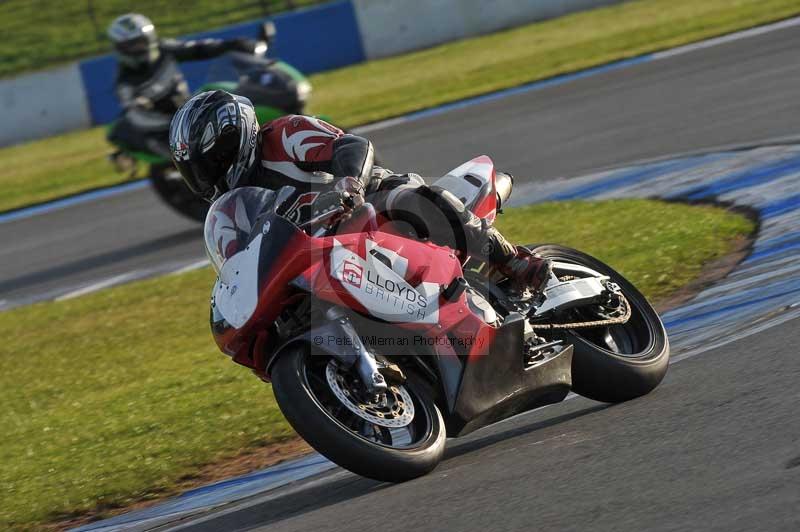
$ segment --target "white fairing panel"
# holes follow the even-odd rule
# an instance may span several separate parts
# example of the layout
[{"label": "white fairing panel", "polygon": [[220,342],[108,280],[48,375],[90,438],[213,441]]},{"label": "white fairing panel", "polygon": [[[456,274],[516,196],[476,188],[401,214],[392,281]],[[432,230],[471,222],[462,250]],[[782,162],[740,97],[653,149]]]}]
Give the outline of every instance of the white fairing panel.
[{"label": "white fairing panel", "polygon": [[[224,263],[231,254],[239,251],[237,242],[240,232],[249,233],[251,229],[251,225],[247,217],[246,209],[240,196],[231,195],[222,198],[213,204],[206,218],[204,226],[204,235],[206,252],[215,271],[219,274]],[[217,207],[228,202],[233,208],[233,220],[224,209]]]},{"label": "white fairing panel", "polygon": [[[407,259],[390,250],[382,248],[372,241],[367,241],[367,260],[363,259],[355,253],[341,245],[336,239],[331,254],[331,275],[340,282],[350,295],[368,310],[374,316],[386,321],[398,323],[438,323],[438,317],[440,288],[438,284],[424,282],[416,287],[411,286],[403,277],[408,265]],[[386,265],[383,261],[388,261],[392,267]],[[384,259],[378,258],[375,254],[382,255]]]},{"label": "white fairing panel", "polygon": [[258,301],[258,262],[263,234],[258,234],[245,249],[225,260],[219,273],[219,278],[213,289],[213,304],[228,323],[235,328],[241,328],[250,318],[256,309]]},{"label": "white fairing panel", "polygon": [[371,240],[366,240],[365,247],[367,252],[371,257],[375,252],[379,253],[388,260],[391,268],[396,274],[403,278],[405,278],[408,266],[408,260],[394,251],[380,246],[375,242]]},{"label": "white fairing panel", "polygon": [[459,166],[437,180],[434,185],[449,191],[457,197],[469,208],[473,207],[492,190],[492,177],[494,166],[489,156],[480,156]]},{"label": "white fairing panel", "polygon": [[220,275],[224,262],[247,246],[255,218],[261,213],[265,212],[275,202],[276,192],[267,189],[256,187],[240,187],[222,195],[211,205],[204,224],[204,237],[206,252],[216,272]]}]

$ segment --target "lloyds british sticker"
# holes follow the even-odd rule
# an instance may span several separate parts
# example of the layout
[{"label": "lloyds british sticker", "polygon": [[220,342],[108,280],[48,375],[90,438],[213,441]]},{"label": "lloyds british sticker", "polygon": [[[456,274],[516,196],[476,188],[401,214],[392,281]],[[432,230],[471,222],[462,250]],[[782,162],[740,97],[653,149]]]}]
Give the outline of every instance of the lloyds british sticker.
[{"label": "lloyds british sticker", "polygon": [[[391,268],[371,255],[365,260],[335,241],[331,263],[331,275],[342,283],[347,292],[352,296],[373,315],[387,321],[399,322],[438,323],[438,307],[439,285],[435,283],[422,283],[416,287],[411,286],[405,279]],[[378,247],[373,242],[371,247]]]}]

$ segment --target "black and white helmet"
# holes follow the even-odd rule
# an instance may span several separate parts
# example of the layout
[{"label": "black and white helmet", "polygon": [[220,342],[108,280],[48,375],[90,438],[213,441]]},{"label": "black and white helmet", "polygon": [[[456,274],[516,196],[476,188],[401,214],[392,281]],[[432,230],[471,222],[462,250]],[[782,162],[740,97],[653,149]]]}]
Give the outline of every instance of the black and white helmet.
[{"label": "black and white helmet", "polygon": [[196,194],[209,199],[213,198],[217,192],[237,187],[242,179],[255,166],[257,155],[257,141],[259,126],[253,105],[247,98],[216,90],[201,93],[188,100],[178,111],[172,119],[169,138],[173,161],[190,189]]},{"label": "black and white helmet", "polygon": [[152,21],[142,14],[129,13],[116,18],[109,27],[108,34],[118,55],[120,61],[132,67],[136,67],[156,62],[160,55],[158,38]]}]

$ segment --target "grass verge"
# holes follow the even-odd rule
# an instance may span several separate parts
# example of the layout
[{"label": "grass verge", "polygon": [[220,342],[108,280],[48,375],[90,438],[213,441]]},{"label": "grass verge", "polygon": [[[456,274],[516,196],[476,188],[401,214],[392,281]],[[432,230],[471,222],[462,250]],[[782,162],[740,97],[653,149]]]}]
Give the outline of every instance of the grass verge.
[{"label": "grass verge", "polygon": [[[0,426],[5,427],[0,449],[0,529],[33,529],[51,521],[91,512],[99,515],[133,502],[170,494],[202,466],[235,456],[243,450],[276,442],[293,436],[278,410],[267,385],[219,354],[208,331],[208,298],[213,275],[206,269],[125,285],[72,300],[34,305],[0,313],[0,335],[6,339],[0,359]],[[755,224],[745,217],[714,207],[700,207],[643,200],[623,200],[594,203],[570,202],[509,209],[498,224],[516,242],[559,242],[591,252],[620,270],[652,298],[661,298],[696,277],[706,263],[726,254],[739,239],[752,232]]]},{"label": "grass verge", "polygon": [[[520,84],[710,37],[788,17],[800,13],[800,0],[640,0],[571,15],[486,36],[459,41],[401,56],[375,61],[312,76],[315,87],[313,111],[331,116],[341,125],[348,127]],[[123,181],[104,158],[109,149],[104,140],[101,128],[0,150],[0,183],[5,193],[0,199],[0,212],[99,186]]]},{"label": "grass verge", "polygon": [[[0,33],[5,37],[0,44],[0,76],[7,76],[93,55],[110,52],[111,47],[105,31],[114,18],[134,8],[152,19],[162,37],[172,37],[205,31],[209,29],[247,21],[296,7],[317,3],[322,0],[192,0],[190,4],[160,0],[139,0],[134,4],[125,0],[104,0],[100,2],[81,0],[64,0],[57,2],[42,0],[4,0],[0,5]],[[192,9],[187,15],[187,7]]]}]

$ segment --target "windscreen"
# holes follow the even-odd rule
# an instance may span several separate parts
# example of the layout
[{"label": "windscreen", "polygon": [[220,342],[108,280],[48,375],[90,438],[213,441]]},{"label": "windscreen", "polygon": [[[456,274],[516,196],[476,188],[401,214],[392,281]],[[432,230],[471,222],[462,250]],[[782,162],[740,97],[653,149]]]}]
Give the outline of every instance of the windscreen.
[{"label": "windscreen", "polygon": [[217,82],[229,82],[238,83],[241,77],[254,70],[264,71],[273,61],[262,56],[249,54],[241,52],[230,52],[213,60],[206,76],[206,83]]},{"label": "windscreen", "polygon": [[215,82],[237,82],[241,74],[237,68],[233,63],[230,57],[224,55],[224,56],[214,59],[212,64],[208,69],[205,81],[206,83]]},{"label": "windscreen", "polygon": [[274,209],[277,195],[274,191],[259,187],[240,187],[224,194],[213,203],[206,218],[204,229],[204,235],[206,250],[212,265],[218,274],[226,260],[245,248],[251,239],[251,235],[257,217],[266,212],[270,212]]}]

